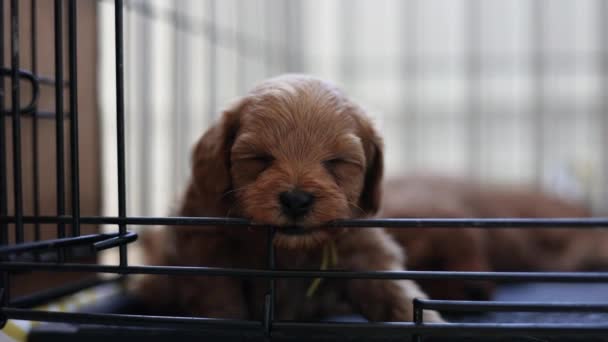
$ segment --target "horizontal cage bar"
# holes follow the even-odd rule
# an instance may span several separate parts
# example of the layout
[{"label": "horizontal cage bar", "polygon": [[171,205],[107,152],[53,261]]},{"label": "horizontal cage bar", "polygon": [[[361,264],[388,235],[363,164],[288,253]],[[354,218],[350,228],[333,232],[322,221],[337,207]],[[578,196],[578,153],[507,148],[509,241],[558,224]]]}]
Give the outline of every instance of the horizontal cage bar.
[{"label": "horizontal cage bar", "polygon": [[[338,227],[361,228],[386,227],[395,228],[526,228],[530,229],[541,228],[608,228],[608,217],[593,217],[591,218],[542,218],[538,219],[524,218],[449,218],[444,219],[430,218],[404,218],[339,220],[328,223],[322,227],[331,228]],[[267,225],[256,224],[244,219],[221,217],[133,217],[97,216],[80,216],[81,224],[115,224],[138,225],[178,225],[223,226],[233,226],[271,228]],[[70,223],[73,218],[67,214],[60,216],[23,216],[23,223],[39,223],[43,224],[60,223]],[[11,216],[4,216],[0,218],[0,223],[15,223],[15,218]]]},{"label": "horizontal cage bar", "polygon": [[0,248],[0,256],[7,256],[5,255],[27,252],[32,252],[40,250],[45,250],[63,248],[67,247],[87,245],[94,249],[99,250],[115,246],[118,241],[128,242],[136,240],[138,234],[130,233],[121,237],[117,233],[111,234],[92,234],[88,235],[64,238],[31,242],[5,246]]},{"label": "horizontal cage bar", "polygon": [[0,262],[0,270],[17,271],[27,270],[32,271],[75,272],[92,272],[122,274],[148,274],[171,275],[222,276],[266,278],[311,278],[344,279],[410,279],[414,280],[425,279],[450,279],[514,281],[565,282],[585,282],[608,283],[608,272],[480,272],[446,271],[354,271],[328,270],[324,271],[316,270],[279,270],[227,268],[180,266],[126,266],[80,264],[74,263],[49,264],[30,262]]},{"label": "horizontal cage bar", "polygon": [[62,297],[73,294],[79,291],[93,287],[98,285],[116,282],[121,282],[125,280],[124,276],[113,277],[112,279],[105,279],[96,276],[65,285],[45,290],[39,291],[33,294],[22,296],[11,300],[8,306],[16,308],[30,308],[34,306],[41,305]]},{"label": "horizontal cage bar", "polygon": [[455,311],[512,312],[585,312],[608,312],[608,303],[573,303],[561,302],[557,303],[539,302],[512,302],[490,301],[471,301],[439,300],[416,299],[414,305],[422,309]]},{"label": "horizontal cage bar", "polygon": [[[525,334],[536,334],[546,336],[579,336],[583,333],[587,336],[605,336],[608,332],[608,324],[538,324],[504,323],[491,324],[483,323],[412,323],[406,322],[376,323],[313,323],[291,322],[273,322],[271,335],[275,337],[306,336],[310,338],[317,337],[332,337],[347,336],[362,339],[381,336],[389,338],[394,337],[402,337],[413,334],[423,334],[429,336],[461,336],[499,334],[515,336]],[[183,317],[110,314],[74,313],[53,312],[25,309],[5,308],[1,311],[7,318],[12,319],[53,322],[63,322],[81,324],[88,323],[121,326],[150,326],[156,328],[162,327],[180,329],[216,331],[227,335],[250,336],[263,336],[263,328],[261,322],[239,320]]]}]

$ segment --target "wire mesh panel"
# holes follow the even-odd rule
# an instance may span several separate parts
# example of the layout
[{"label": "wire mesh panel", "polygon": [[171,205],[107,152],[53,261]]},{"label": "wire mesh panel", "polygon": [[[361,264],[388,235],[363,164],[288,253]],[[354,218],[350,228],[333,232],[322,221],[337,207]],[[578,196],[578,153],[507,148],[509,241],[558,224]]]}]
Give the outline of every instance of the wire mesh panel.
[{"label": "wire mesh panel", "polygon": [[[53,0],[54,76],[43,76],[37,68],[37,0],[30,3],[31,37],[24,37],[19,28],[21,2],[12,0],[0,6],[0,65],[3,79],[0,83],[0,245],[3,320],[26,320],[195,331],[200,333],[264,339],[305,338],[399,339],[405,337],[415,340],[438,336],[553,336],[604,337],[608,334],[608,323],[424,323],[423,310],[461,311],[608,312],[606,303],[415,300],[414,322],[389,323],[286,322],[275,319],[276,279],[294,278],[443,280],[454,279],[524,282],[569,282],[608,283],[607,272],[348,271],[277,269],[273,241],[276,227],[258,226],[244,219],[217,217],[176,217],[156,215],[154,208],[164,206],[153,186],[159,176],[184,181],[188,135],[200,134],[188,124],[198,114],[197,124],[208,125],[224,98],[244,92],[251,80],[286,71],[309,71],[325,57],[305,52],[316,43],[304,32],[314,32],[312,15],[321,3],[261,1],[253,2],[185,2],[107,1],[98,3],[113,34],[101,33],[101,47],[113,51],[111,62],[106,57],[102,71],[113,70],[112,76],[106,76],[100,98],[107,99],[109,87],[113,98],[101,106],[112,115],[113,132],[103,135],[111,149],[106,180],[108,215],[86,215],[81,212],[81,176],[79,116],[78,34],[78,2],[74,0]],[[466,173],[480,179],[493,159],[492,148],[483,147],[491,131],[504,127],[507,115],[499,105],[485,100],[485,94],[500,90],[484,88],[492,79],[490,73],[510,63],[499,61],[505,57],[485,46],[484,21],[488,12],[496,16],[502,6],[473,0],[449,7],[463,16],[429,35],[440,35],[458,27],[467,49],[434,54],[441,49],[424,40],[425,16],[450,15],[440,4],[426,5],[421,1],[341,2],[323,5],[324,16],[336,22],[339,51],[331,69],[359,94],[378,86],[378,73],[395,71],[398,76],[368,99],[373,102],[392,92],[411,94],[393,99],[395,112],[405,111],[405,115],[387,114],[386,126],[399,122],[398,135],[387,138],[405,145],[404,149],[389,153],[389,159],[423,161],[426,156],[444,147],[434,146],[422,151],[424,132],[462,132],[459,153],[465,156]],[[103,313],[68,313],[31,309],[37,304],[94,286],[105,281],[96,279],[47,290],[23,298],[10,295],[10,280],[19,272],[44,272],[60,273],[157,274],[269,279],[263,317],[260,321]],[[267,269],[250,269],[182,266],[134,265],[128,255],[129,244],[138,238],[132,228],[156,225],[193,226],[222,226],[246,229],[253,227],[268,230]],[[543,11],[546,0],[518,4],[514,10],[528,13],[529,48],[530,106],[523,120],[535,141],[532,162],[519,164],[534,170],[534,176],[541,178],[547,162],[550,114],[570,122],[567,114],[551,109],[550,82],[551,59],[562,60],[546,48],[548,14]],[[608,228],[608,218],[525,219],[440,219],[436,218],[343,220],[327,223],[327,227],[425,229],[581,228],[585,229]],[[380,39],[374,34],[359,37],[358,24],[375,15],[375,7],[406,20],[393,22],[399,33],[394,69],[382,70],[366,48],[358,46],[355,38]],[[590,149],[600,162],[605,181],[608,157],[601,148],[608,130],[605,95],[606,83],[605,4],[600,2],[584,8],[597,9],[597,54],[600,60],[596,107],[587,119],[598,127],[597,142]],[[46,181],[43,165],[39,165],[38,126],[42,120],[51,120],[55,126],[56,210],[52,215],[42,215],[39,206],[39,186]],[[26,116],[32,116],[34,202],[31,215],[24,210],[23,190],[24,178],[21,124]],[[463,69],[453,70],[452,86],[465,84],[463,93],[435,107],[431,91],[448,78],[435,77],[436,65],[450,69],[457,54]],[[163,153],[174,154],[175,168],[155,175],[154,145],[169,141]],[[154,33],[163,34],[174,43],[169,54],[155,61]],[[103,250],[118,251],[115,264],[90,264],[81,260]],[[54,112],[39,111],[38,94],[46,86],[54,91]],[[21,40],[25,38],[33,60],[30,70],[21,67]],[[171,138],[158,142],[150,132],[169,121]],[[150,71],[167,60],[174,62],[166,71],[172,82],[167,82]],[[106,225],[104,233],[84,234],[80,228],[85,225]],[[173,87],[171,96],[152,98],[161,83]],[[191,76],[195,53],[204,54],[204,62],[197,66],[200,77]],[[57,235],[51,239],[42,238],[41,229],[51,224]],[[249,21],[249,13],[258,13],[265,20],[258,22]],[[28,83],[30,99],[22,100],[23,83]],[[455,114],[446,109],[453,103],[462,108]],[[33,225],[32,239],[26,238],[26,225]],[[189,15],[188,11],[204,13],[203,19]],[[135,128],[142,131],[135,140],[130,134]],[[207,91],[195,95],[195,85]],[[452,122],[456,127],[446,128],[445,122]],[[6,45],[10,58],[4,61]]]}]

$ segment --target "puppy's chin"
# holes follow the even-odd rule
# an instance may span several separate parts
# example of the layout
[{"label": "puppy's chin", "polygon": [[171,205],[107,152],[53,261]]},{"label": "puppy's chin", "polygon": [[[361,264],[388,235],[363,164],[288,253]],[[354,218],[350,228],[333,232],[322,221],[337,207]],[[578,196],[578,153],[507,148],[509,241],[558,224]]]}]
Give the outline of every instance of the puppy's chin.
[{"label": "puppy's chin", "polygon": [[273,242],[276,247],[286,249],[313,249],[323,245],[333,238],[333,233],[321,228],[317,229],[313,229],[296,227],[285,227],[283,228],[278,228],[274,237],[274,241]]},{"label": "puppy's chin", "polygon": [[253,210],[259,208],[244,207],[244,216],[257,225],[265,225],[277,227],[273,243],[275,247],[283,249],[314,249],[322,246],[343,232],[345,228],[328,228],[323,226],[328,222],[348,216],[349,215],[332,216],[328,215],[322,216],[312,214],[295,220],[285,216],[276,208],[271,208],[275,210]]},{"label": "puppy's chin", "polygon": [[302,223],[298,224],[279,225],[276,231],[275,237],[273,242],[276,247],[287,249],[312,249],[320,247],[327,243],[329,240],[333,240],[339,235],[345,232],[347,228],[328,228],[320,224],[311,225],[309,221],[307,225]]}]

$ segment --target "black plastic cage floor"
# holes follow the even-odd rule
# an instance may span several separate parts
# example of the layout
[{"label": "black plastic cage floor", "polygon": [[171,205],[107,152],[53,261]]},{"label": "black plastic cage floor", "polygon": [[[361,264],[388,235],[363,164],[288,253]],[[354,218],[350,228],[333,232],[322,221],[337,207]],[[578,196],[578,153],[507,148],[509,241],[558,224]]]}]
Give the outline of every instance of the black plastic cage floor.
[{"label": "black plastic cage floor", "polygon": [[[229,341],[239,341],[243,340],[260,341],[266,340],[264,336],[251,334],[241,336],[237,334],[227,335],[220,332],[200,331],[186,331],[174,329],[148,327],[144,328],[87,324],[77,325],[66,323],[50,323],[38,326],[30,332],[30,341],[80,341],[84,338],[91,341],[101,341],[111,336],[114,341],[164,341],[177,338],[181,341],[200,341],[201,339]],[[566,283],[547,284],[543,283],[525,283],[523,284],[504,284],[498,288],[495,300],[511,303],[526,302],[559,298],[569,298],[580,303],[608,302],[608,285],[604,284]],[[599,324],[608,320],[608,312],[600,313],[574,313],[570,312],[544,313],[527,312],[521,313],[507,312],[497,313],[443,313],[451,322],[484,323],[513,323],[544,324],[569,324],[573,322]],[[487,335],[482,337],[467,336],[461,337],[452,336],[429,338],[424,341],[550,341],[554,342],[569,341],[607,341],[608,337],[604,338],[600,337],[593,338],[582,336],[552,336],[547,337],[526,335],[514,336]],[[103,301],[84,307],[80,312],[95,313],[140,314],[147,312],[134,300],[123,294],[117,294]],[[357,316],[327,318],[327,321],[336,322],[365,323],[364,318]],[[334,339],[327,337],[323,340],[357,340],[357,336],[340,336]],[[278,337],[273,340],[307,341],[311,339],[292,337],[282,339]],[[406,341],[411,340],[411,336],[402,336],[392,340]],[[382,338],[373,339],[368,336],[362,340],[382,340]]]}]

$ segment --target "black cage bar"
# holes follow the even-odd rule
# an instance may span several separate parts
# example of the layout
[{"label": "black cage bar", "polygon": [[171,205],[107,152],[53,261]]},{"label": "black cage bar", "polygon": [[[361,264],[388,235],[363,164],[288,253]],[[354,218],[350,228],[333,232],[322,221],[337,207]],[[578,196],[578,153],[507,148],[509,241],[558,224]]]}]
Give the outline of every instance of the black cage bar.
[{"label": "black cage bar", "polygon": [[[37,29],[37,0],[31,0],[31,70],[21,70],[19,47],[19,0],[11,0],[8,13],[0,6],[0,66],[2,73],[0,88],[0,268],[2,274],[2,318],[6,319],[179,329],[272,339],[285,337],[338,338],[347,334],[354,339],[413,337],[417,340],[430,336],[532,335],[549,336],[608,336],[608,324],[553,324],[451,323],[433,324],[422,321],[422,310],[473,311],[608,312],[608,303],[497,302],[414,300],[415,321],[389,324],[375,323],[280,322],[275,319],[275,280],[280,278],[391,279],[452,279],[554,282],[608,283],[608,272],[445,272],[422,271],[378,272],[287,270],[276,269],[273,242],[275,227],[268,227],[268,267],[264,269],[249,269],[167,266],[131,266],[127,256],[128,244],[138,237],[128,226],[170,225],[181,226],[228,226],[246,228],[253,226],[248,220],[219,217],[148,217],[128,216],[125,141],[125,106],[123,14],[125,3],[115,0],[115,37],[118,203],[118,216],[82,216],[80,208],[79,136],[78,124],[77,25],[77,0],[54,0],[54,21],[55,65],[53,78],[38,74]],[[262,321],[247,321],[185,317],[106,314],[66,313],[35,310],[32,306],[105,282],[96,279],[38,293],[26,298],[12,298],[9,289],[11,276],[16,273],[39,271],[105,273],[122,275],[145,274],[224,276],[268,279],[268,291],[264,294],[265,311]],[[346,220],[329,223],[330,228],[346,227],[357,228],[369,227],[462,229],[471,227],[483,229],[519,228],[536,229],[557,228],[608,229],[608,218],[512,219],[425,219],[376,219]],[[57,211],[55,216],[40,216],[39,204],[38,123],[40,119],[55,120],[57,161],[56,190]],[[25,215],[23,207],[23,180],[21,140],[21,117],[27,114],[33,115],[33,168],[34,200],[33,215]],[[481,0],[472,0],[471,19],[467,26],[472,50],[467,69],[470,93],[480,93],[479,76],[482,70],[478,48]],[[215,112],[217,73],[215,67],[220,32],[214,24],[217,2],[210,0],[207,8],[212,14],[207,30],[209,45],[209,66],[206,77],[210,83],[209,113]],[[478,147],[480,104],[477,96],[470,96],[467,105],[470,109],[470,152]],[[98,265],[79,262],[79,257],[88,256],[109,248],[118,248],[119,265]],[[55,93],[55,113],[43,113],[37,109],[37,89],[42,86],[53,86]],[[64,120],[69,120],[69,161],[71,211],[66,210],[64,150]],[[540,95],[538,101],[542,101],[542,62],[540,49],[531,57],[536,90]],[[81,235],[80,225],[105,224],[117,226],[117,232]],[[243,55],[252,54],[270,55],[268,43],[260,51],[253,51],[243,36],[237,35],[235,48]],[[67,4],[68,81],[64,80],[63,8]],[[404,73],[411,87],[417,81],[413,62],[417,57],[408,51],[408,59],[403,62]],[[20,100],[20,79],[26,79],[32,84],[33,100],[24,107]],[[11,121],[13,180],[8,180],[7,121]],[[4,24],[10,21],[10,66],[4,66]],[[538,1],[531,3],[536,19],[534,40],[540,40],[543,20]],[[57,225],[57,239],[41,240],[41,231],[46,224]],[[416,29],[414,24],[405,23],[406,41],[413,44]],[[534,102],[539,114],[535,127],[540,133],[544,114],[541,102]],[[34,241],[25,241],[25,224],[34,224]],[[606,70],[606,35],[602,31],[602,72]],[[345,37],[354,22],[347,14],[341,21]],[[13,213],[8,210],[9,181],[13,182]],[[350,76],[355,65],[344,62],[342,73]],[[68,88],[68,116],[64,114],[64,94]],[[289,43],[286,57],[294,56],[294,47]],[[7,108],[6,89],[10,89],[11,105]],[[416,108],[414,100],[406,99],[408,108]],[[145,11],[145,6],[137,2],[130,5]],[[9,227],[14,227],[14,241],[10,241]],[[286,6],[284,12],[291,16],[294,8]],[[602,9],[601,19],[603,24],[606,10]],[[68,237],[65,225],[72,226]],[[293,69],[302,61],[292,61]],[[471,156],[476,168],[480,162]],[[273,67],[273,63],[264,63],[265,68]],[[604,72],[602,90],[606,89]],[[146,187],[151,182],[142,177]],[[409,2],[405,9],[416,7]],[[538,145],[542,152],[543,144],[541,140]]]}]

